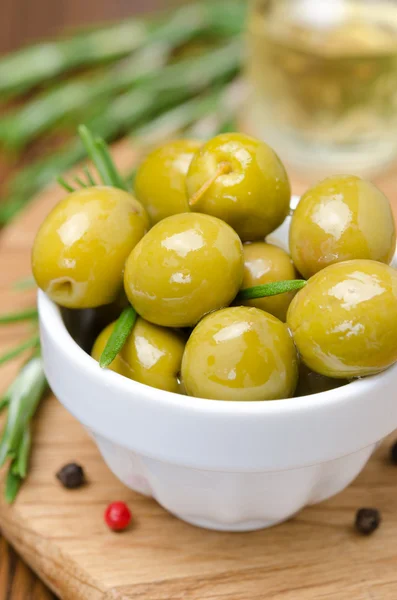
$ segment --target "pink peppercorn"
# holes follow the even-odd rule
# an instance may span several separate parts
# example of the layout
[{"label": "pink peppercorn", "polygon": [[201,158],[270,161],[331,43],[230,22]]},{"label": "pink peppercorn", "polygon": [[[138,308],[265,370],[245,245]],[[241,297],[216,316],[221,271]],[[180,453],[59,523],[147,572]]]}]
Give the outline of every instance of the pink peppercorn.
[{"label": "pink peppercorn", "polygon": [[131,513],[127,505],[123,502],[112,502],[107,508],[105,512],[104,517],[106,523],[111,530],[116,531],[121,531],[127,528],[131,520]]}]

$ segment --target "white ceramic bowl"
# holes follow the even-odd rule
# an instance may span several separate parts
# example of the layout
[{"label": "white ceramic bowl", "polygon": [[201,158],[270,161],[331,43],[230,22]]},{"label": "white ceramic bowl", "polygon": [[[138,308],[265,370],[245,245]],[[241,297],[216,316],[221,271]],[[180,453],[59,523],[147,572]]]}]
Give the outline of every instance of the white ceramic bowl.
[{"label": "white ceramic bowl", "polygon": [[[77,345],[67,331],[58,308],[40,291],[39,306],[42,345],[46,375],[54,392],[62,403],[92,434],[108,466],[131,489],[153,497],[167,510],[186,521],[199,526],[221,530],[244,531],[267,527],[287,519],[307,505],[317,503],[341,491],[357,476],[380,441],[397,427],[397,364],[379,375],[360,380],[334,390],[310,396],[279,401],[249,402],[227,402],[198,399],[161,391],[130,380],[108,370],[101,370],[97,363]],[[272,241],[286,245],[288,222],[270,237]]]}]

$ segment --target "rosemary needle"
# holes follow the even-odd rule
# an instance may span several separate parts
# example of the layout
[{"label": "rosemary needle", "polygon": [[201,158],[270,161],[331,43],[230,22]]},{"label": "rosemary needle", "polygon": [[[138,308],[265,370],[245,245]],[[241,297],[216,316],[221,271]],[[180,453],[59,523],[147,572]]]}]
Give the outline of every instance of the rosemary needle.
[{"label": "rosemary needle", "polygon": [[301,289],[308,283],[304,280],[287,280],[285,281],[281,281],[273,282],[244,289],[240,291],[236,298],[237,301],[267,297],[276,295]]},{"label": "rosemary needle", "polygon": [[137,316],[135,309],[131,305],[123,311],[118,319],[100,358],[99,364],[101,368],[106,368],[111,364],[124,345],[134,326]]}]

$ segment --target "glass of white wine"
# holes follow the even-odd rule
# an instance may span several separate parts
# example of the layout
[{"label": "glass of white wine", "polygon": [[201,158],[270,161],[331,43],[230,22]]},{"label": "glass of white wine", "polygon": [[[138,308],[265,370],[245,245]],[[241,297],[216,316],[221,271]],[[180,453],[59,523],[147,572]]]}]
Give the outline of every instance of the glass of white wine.
[{"label": "glass of white wine", "polygon": [[328,172],[351,172],[366,174],[377,172],[397,157],[397,0],[253,0],[248,27],[248,49],[247,70],[251,91],[247,122],[248,131],[261,137],[277,150],[282,159],[299,167]]}]

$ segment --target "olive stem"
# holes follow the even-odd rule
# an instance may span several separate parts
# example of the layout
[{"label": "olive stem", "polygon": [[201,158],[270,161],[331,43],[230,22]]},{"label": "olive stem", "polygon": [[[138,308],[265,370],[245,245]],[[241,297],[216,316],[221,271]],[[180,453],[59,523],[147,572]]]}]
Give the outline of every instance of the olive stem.
[{"label": "olive stem", "polygon": [[239,292],[235,300],[245,300],[254,299],[278,295],[281,294],[302,289],[307,283],[305,280],[288,280],[284,281],[278,281],[260,285],[244,289]]},{"label": "olive stem", "polygon": [[132,330],[137,318],[137,314],[135,310],[132,306],[125,308],[118,319],[103,351],[99,361],[100,368],[106,368],[111,364],[123,347]]},{"label": "olive stem", "polygon": [[218,167],[213,176],[204,183],[193,195],[189,200],[189,205],[194,206],[201,198],[207,191],[219,176],[230,173],[232,169],[230,163],[226,162],[221,162]]}]

